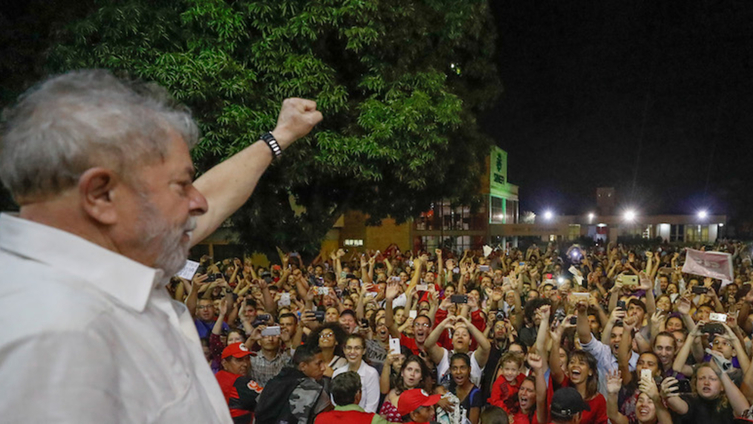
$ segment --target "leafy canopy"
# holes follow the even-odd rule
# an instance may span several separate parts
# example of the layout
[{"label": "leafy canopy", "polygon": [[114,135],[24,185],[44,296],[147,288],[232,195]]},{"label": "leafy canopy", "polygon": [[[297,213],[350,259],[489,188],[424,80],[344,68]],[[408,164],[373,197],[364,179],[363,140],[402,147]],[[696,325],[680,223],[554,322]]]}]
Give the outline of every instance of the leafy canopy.
[{"label": "leafy canopy", "polygon": [[48,60],[55,71],[89,67],[104,67],[163,85],[193,110],[204,137],[193,153],[199,170],[204,170],[255,142],[260,134],[274,128],[281,101],[289,96],[315,99],[325,119],[312,134],[294,144],[266,173],[253,196],[232,219],[247,247],[267,250],[273,245],[314,251],[339,214],[350,208],[370,214],[372,223],[389,215],[401,221],[426,210],[430,202],[442,198],[471,202],[491,142],[479,133],[474,116],[501,91],[492,61],[494,32],[486,2],[475,0],[313,0],[228,1],[212,0],[125,0],[98,2],[92,13],[68,26],[52,49]]}]

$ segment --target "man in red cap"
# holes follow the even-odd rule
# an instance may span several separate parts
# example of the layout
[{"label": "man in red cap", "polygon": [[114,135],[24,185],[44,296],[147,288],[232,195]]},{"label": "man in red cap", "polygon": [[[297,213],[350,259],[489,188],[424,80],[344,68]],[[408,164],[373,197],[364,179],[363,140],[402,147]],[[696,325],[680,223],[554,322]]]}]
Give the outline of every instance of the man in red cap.
[{"label": "man in red cap", "polygon": [[404,392],[400,395],[398,402],[398,412],[401,416],[404,423],[414,423],[419,424],[424,423],[428,423],[433,420],[435,415],[434,406],[441,398],[440,394],[430,395],[421,389],[412,389]]},{"label": "man in red cap", "polygon": [[218,381],[235,424],[251,424],[258,397],[262,391],[262,387],[247,376],[250,366],[250,357],[251,353],[243,343],[234,343],[226,347],[222,353],[222,369],[215,375]]}]

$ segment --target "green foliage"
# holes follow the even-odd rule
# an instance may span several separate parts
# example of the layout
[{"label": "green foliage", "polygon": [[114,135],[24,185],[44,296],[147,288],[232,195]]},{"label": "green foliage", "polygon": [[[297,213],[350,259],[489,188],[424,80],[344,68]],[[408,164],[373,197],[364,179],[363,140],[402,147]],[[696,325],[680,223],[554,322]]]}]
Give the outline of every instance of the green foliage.
[{"label": "green foliage", "polygon": [[[199,170],[205,170],[256,141],[260,133],[273,129],[282,99],[289,97],[313,98],[326,118],[312,134],[294,144],[266,173],[251,199],[233,218],[248,247],[264,249],[274,245],[313,251],[339,214],[350,207],[370,214],[374,222],[389,215],[402,221],[426,209],[431,201],[441,198],[471,201],[491,142],[478,132],[474,115],[501,91],[492,62],[494,34],[486,2],[475,0],[338,0],[221,1],[217,0],[125,0],[116,2],[100,1],[94,13],[68,27],[50,53],[50,63],[56,71],[86,67],[105,67],[167,86],[175,97],[192,108],[204,137],[193,153]],[[306,208],[304,213],[296,215],[290,201]]]}]

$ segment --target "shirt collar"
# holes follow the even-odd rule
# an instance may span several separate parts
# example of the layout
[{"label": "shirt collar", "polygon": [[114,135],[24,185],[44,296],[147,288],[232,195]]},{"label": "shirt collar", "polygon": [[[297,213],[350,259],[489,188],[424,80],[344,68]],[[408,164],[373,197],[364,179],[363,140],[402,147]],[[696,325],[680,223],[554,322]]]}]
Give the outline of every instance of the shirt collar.
[{"label": "shirt collar", "polygon": [[337,411],[352,411],[365,412],[363,408],[356,404],[351,404],[343,406],[338,406],[336,405],[334,409]]},{"label": "shirt collar", "polygon": [[59,272],[70,274],[86,282],[139,312],[143,311],[153,289],[164,286],[163,271],[146,266],[126,257],[66,231],[7,214],[0,214],[0,248],[9,252],[47,265]]}]

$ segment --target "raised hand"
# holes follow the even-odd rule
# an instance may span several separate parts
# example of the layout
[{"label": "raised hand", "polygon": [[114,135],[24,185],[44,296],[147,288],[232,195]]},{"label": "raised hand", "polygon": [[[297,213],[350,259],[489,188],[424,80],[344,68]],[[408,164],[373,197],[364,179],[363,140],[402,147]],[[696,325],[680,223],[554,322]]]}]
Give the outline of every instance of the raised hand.
[{"label": "raised hand", "polygon": [[618,394],[622,387],[622,379],[619,370],[614,370],[607,373],[607,392],[610,394]]},{"label": "raised hand", "polygon": [[219,318],[224,317],[227,315],[228,311],[228,304],[227,300],[223,298],[220,302],[219,309]]},{"label": "raised hand", "polygon": [[678,298],[677,309],[679,313],[687,315],[690,312],[691,304],[690,300],[684,297]]},{"label": "raised hand", "polygon": [[313,128],[317,124],[323,119],[322,113],[316,110],[316,102],[310,100],[298,98],[289,98],[284,100],[279,114],[276,127],[272,132],[283,150],[295,141],[309,133]]},{"label": "raised hand", "polygon": [[538,354],[531,352],[529,352],[527,357],[527,361],[532,370],[539,371],[543,368],[543,359]]},{"label": "raised hand", "polygon": [[399,283],[395,282],[389,282],[386,289],[385,294],[386,299],[389,299],[394,300],[399,294],[399,287],[400,289]]},{"label": "raised hand", "polygon": [[665,399],[672,397],[679,397],[680,395],[679,391],[678,380],[673,377],[667,377],[662,381],[661,386],[661,397]]}]

